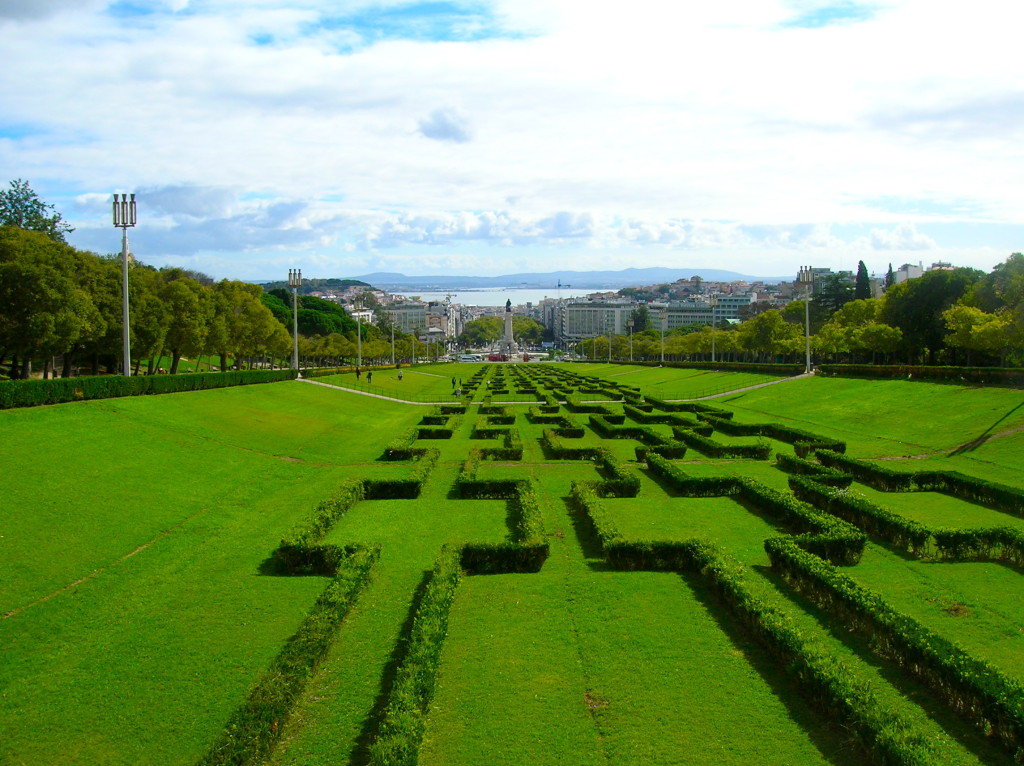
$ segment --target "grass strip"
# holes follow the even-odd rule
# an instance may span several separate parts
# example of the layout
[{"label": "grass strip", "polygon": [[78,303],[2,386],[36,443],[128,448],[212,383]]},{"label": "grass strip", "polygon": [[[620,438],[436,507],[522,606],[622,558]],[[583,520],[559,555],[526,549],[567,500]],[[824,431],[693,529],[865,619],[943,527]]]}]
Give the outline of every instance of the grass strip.
[{"label": "grass strip", "polygon": [[320,596],[299,628],[288,640],[267,671],[251,691],[247,700],[231,717],[219,739],[199,762],[199,766],[241,766],[254,763],[269,753],[280,735],[287,717],[310,677],[331,646],[338,628],[369,579],[371,571],[380,554],[379,547],[349,548],[348,554],[340,563],[337,574]]},{"label": "grass strip", "polygon": [[574,481],[571,496],[589,520],[605,552],[609,564],[617,569],[691,572],[699,574],[707,583],[710,590],[746,631],[778,661],[784,664],[800,690],[812,706],[822,709],[849,729],[861,746],[880,764],[923,765],[935,762],[934,753],[929,742],[915,731],[912,723],[881,704],[869,687],[859,680],[835,657],[822,646],[806,640],[789,615],[768,603],[751,590],[746,581],[743,566],[706,540],[694,539],[661,543],[625,541],[610,522],[603,503],[591,486]]},{"label": "grass strip", "polygon": [[444,546],[430,573],[414,616],[411,630],[403,658],[398,668],[375,740],[369,748],[371,766],[412,766],[417,763],[419,750],[426,724],[427,711],[434,693],[442,647],[446,636],[450,608],[462,576],[459,549]]}]

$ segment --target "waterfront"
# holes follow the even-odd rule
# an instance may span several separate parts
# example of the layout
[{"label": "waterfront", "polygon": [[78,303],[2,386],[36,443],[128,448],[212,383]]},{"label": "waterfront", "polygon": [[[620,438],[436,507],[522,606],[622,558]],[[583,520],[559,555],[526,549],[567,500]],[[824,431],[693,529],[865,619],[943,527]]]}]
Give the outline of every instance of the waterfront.
[{"label": "waterfront", "polygon": [[516,288],[488,288],[448,291],[420,291],[410,290],[396,291],[392,294],[418,298],[425,301],[443,301],[450,295],[452,303],[470,306],[502,306],[510,299],[514,307],[528,303],[536,305],[545,298],[556,299],[560,296],[563,299],[574,297],[584,297],[589,294],[603,290],[594,288],[579,290],[563,286],[560,295],[557,287],[546,289]]}]

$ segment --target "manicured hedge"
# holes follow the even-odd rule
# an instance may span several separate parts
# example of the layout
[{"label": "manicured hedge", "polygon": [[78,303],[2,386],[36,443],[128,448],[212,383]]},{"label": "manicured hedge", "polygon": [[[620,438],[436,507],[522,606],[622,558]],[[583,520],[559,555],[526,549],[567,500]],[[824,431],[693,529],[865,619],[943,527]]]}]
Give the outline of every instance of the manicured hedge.
[{"label": "manicured hedge", "polygon": [[265,673],[250,692],[246,701],[231,717],[217,741],[199,762],[200,766],[239,766],[257,763],[270,752],[283,730],[287,718],[309,679],[333,643],[338,629],[369,579],[372,568],[379,556],[379,547],[369,548],[348,548],[337,566],[337,574],[319,597],[294,635],[290,637]]},{"label": "manicured hedge", "polygon": [[845,452],[846,446],[845,442],[821,436],[805,431],[775,423],[751,424],[742,424],[707,413],[698,413],[697,417],[713,425],[715,430],[732,435],[753,435],[762,436],[793,444],[797,455],[805,459],[811,452],[820,449],[826,449],[839,453]]},{"label": "manicured hedge", "polygon": [[340,547],[319,544],[341,516],[354,505],[365,498],[364,483],[357,479],[350,479],[341,483],[331,495],[320,502],[307,517],[294,526],[281,541],[273,556],[285,572],[292,574],[315,574],[332,576],[336,574],[338,565],[346,554]]},{"label": "manicured hedge", "polygon": [[41,380],[0,381],[0,409],[35,406],[104,398],[172,393],[292,380],[297,376],[294,369],[278,370],[232,371],[213,373],[194,373],[174,375],[134,376],[89,376]]},{"label": "manicured hedge", "polygon": [[874,652],[890,660],[925,684],[953,710],[981,729],[988,732],[1019,761],[1024,759],[1024,684],[1008,677],[992,664],[976,659],[958,646],[929,630],[912,618],[895,610],[877,594],[861,586],[829,563],[805,551],[789,536],[769,538],[764,544],[773,568],[804,595],[837,618],[845,627],[867,636]]},{"label": "manicured hedge", "polygon": [[934,761],[932,745],[916,732],[913,724],[887,709],[830,653],[804,638],[789,616],[763,600],[746,585],[744,567],[705,540],[688,540],[671,542],[625,541],[608,518],[605,507],[592,486],[577,482],[572,485],[571,496],[584,515],[601,544],[610,565],[618,569],[687,572],[699,577],[745,631],[787,669],[789,675],[811,705],[824,711],[848,730],[876,763],[920,766]]},{"label": "manicured hedge", "polygon": [[742,503],[749,504],[777,520],[788,529],[799,534],[797,540],[802,547],[837,563],[854,564],[860,560],[867,539],[865,534],[851,524],[818,510],[787,493],[779,492],[750,479],[737,477],[691,477],[678,466],[656,455],[648,455],[647,463],[652,474],[667,483],[684,497],[734,496]]},{"label": "manicured hedge", "polygon": [[415,607],[409,639],[404,643],[404,649],[375,738],[369,748],[371,766],[415,766],[426,723],[427,712],[434,693],[442,648],[446,635],[451,605],[462,576],[462,569],[459,550],[445,546],[426,580],[421,596]]},{"label": "manicured hedge", "polygon": [[914,365],[858,365],[824,364],[817,367],[817,373],[833,376],[886,379],[900,379],[947,383],[962,385],[984,385],[1014,387],[1024,387],[1024,370],[1017,368],[949,367]]},{"label": "manicured hedge", "polygon": [[765,441],[751,445],[724,445],[689,428],[673,427],[673,434],[677,440],[681,441],[705,455],[718,458],[736,458],[765,460],[771,457],[771,445]]},{"label": "manicured hedge", "polygon": [[951,495],[996,510],[1024,517],[1024,490],[951,471],[923,471],[901,472],[892,470],[878,464],[858,460],[826,450],[817,450],[817,457],[823,464],[851,474],[856,480],[881,491],[891,492],[932,491]]},{"label": "manicured hedge", "polygon": [[542,433],[541,442],[542,449],[547,457],[558,460],[593,460],[603,448],[590,446],[577,447],[566,445],[561,438],[582,438],[582,434],[576,436],[563,435],[559,429],[544,429]]},{"label": "manicured hedge", "polygon": [[836,488],[847,489],[852,482],[853,477],[848,474],[812,461],[782,453],[776,453],[776,464],[779,469],[790,474],[802,475],[811,477],[815,482]]},{"label": "manicured hedge", "polygon": [[931,536],[930,530],[926,526],[844,491],[818,483],[816,477],[790,476],[789,486],[797,498],[850,523],[867,533],[871,538],[881,540],[918,555],[924,552]]}]

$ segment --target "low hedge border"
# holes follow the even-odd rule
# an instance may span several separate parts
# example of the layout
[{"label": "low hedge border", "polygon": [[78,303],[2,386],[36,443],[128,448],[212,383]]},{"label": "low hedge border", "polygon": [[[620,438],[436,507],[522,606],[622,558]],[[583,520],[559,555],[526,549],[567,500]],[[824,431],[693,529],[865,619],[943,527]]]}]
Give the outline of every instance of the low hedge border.
[{"label": "low hedge border", "polygon": [[376,736],[369,747],[369,762],[374,766],[414,766],[418,760],[418,753],[425,728],[428,709],[434,693],[441,653],[446,635],[451,605],[462,576],[459,549],[445,546],[427,578],[419,601],[414,612],[410,634],[394,679]]},{"label": "low hedge border", "polygon": [[649,455],[647,461],[650,472],[665,481],[682,495],[688,497],[734,496],[741,502],[752,506],[772,517],[798,535],[797,539],[801,547],[836,563],[847,565],[858,563],[862,555],[868,537],[862,531],[849,523],[819,510],[787,493],[779,492],[750,479],[737,477],[690,477],[678,466],[657,455]]},{"label": "low hedge border", "polygon": [[436,464],[440,454],[437,449],[425,449],[414,464],[413,469],[408,477],[393,479],[375,478],[363,480],[364,493],[365,499],[413,499],[418,497],[426,480]]},{"label": "low hedge border", "polygon": [[711,543],[703,540],[688,540],[675,542],[625,541],[609,520],[603,504],[593,487],[585,483],[573,482],[571,495],[600,541],[610,565],[616,569],[670,571],[692,574],[701,578],[718,601],[723,604],[740,626],[786,669],[811,707],[820,708],[850,731],[860,745],[879,763],[917,766],[933,762],[933,749],[929,742],[914,731],[913,724],[882,706],[871,692],[832,655],[819,645],[807,641],[788,615],[756,596],[747,586],[743,566],[729,558]]},{"label": "low hedge border", "polygon": [[825,449],[840,453],[845,452],[846,446],[845,442],[817,435],[809,432],[775,423],[751,424],[742,424],[707,413],[698,413],[698,418],[711,424],[715,430],[732,435],[757,435],[792,444],[798,457],[806,458],[817,449]]},{"label": "low hedge border", "polygon": [[364,482],[357,479],[349,479],[342,482],[332,494],[323,500],[301,521],[294,526],[281,541],[273,557],[287,574],[315,574],[333,576],[337,573],[337,566],[344,553],[339,547],[319,544],[341,516],[357,503],[365,498]]},{"label": "low hedge border", "polygon": [[865,588],[827,562],[803,550],[790,536],[766,539],[765,545],[772,567],[798,591],[842,622],[844,626],[867,637],[874,653],[891,661],[927,686],[952,709],[983,731],[989,732],[1019,762],[1024,759],[1024,685],[1006,676],[992,664],[974,658],[960,647],[926,628],[914,619],[895,610],[877,594]]},{"label": "low hedge border", "polygon": [[1001,386],[1018,388],[1024,386],[1024,371],[1018,368],[947,367],[914,365],[861,365],[823,364],[817,366],[817,373],[831,376],[888,379],[900,379],[947,383],[962,385],[984,385]]},{"label": "low hedge border", "polygon": [[951,471],[924,471],[904,472],[894,471],[883,466],[855,459],[832,451],[818,449],[815,455],[822,464],[850,474],[858,481],[881,491],[893,492],[931,491],[946,494],[996,510],[1024,518],[1024,490]]},{"label": "low hedge border", "polygon": [[757,444],[749,445],[725,445],[715,441],[691,428],[673,427],[672,431],[675,438],[702,453],[708,456],[718,458],[731,458],[765,460],[770,458],[772,451],[771,445],[766,441],[762,439]]},{"label": "low hedge border", "polygon": [[811,477],[815,482],[836,488],[845,489],[849,487],[853,479],[851,475],[806,459],[781,453],[776,453],[776,464],[778,468],[786,473]]},{"label": "low hedge border", "polygon": [[89,376],[40,380],[0,381],[0,409],[37,406],[87,400],[144,395],[154,395],[293,380],[296,376],[295,369],[278,370],[231,371],[212,373],[194,373],[175,375],[129,376]]},{"label": "low hedge border", "polygon": [[602,448],[591,446],[576,447],[563,444],[562,438],[575,439],[582,438],[582,432],[577,437],[574,432],[570,435],[559,429],[544,429],[540,440],[542,449],[547,457],[557,460],[591,460],[596,458]]},{"label": "low hedge border", "polygon": [[338,629],[367,583],[380,553],[379,547],[352,547],[345,550],[334,577],[318,598],[298,629],[287,641],[270,666],[250,692],[246,701],[232,714],[219,738],[199,762],[199,766],[237,766],[257,763],[270,752],[283,730],[285,722],[306,684],[333,643]]},{"label": "low hedge border", "polygon": [[1024,531],[1008,527],[982,528],[932,528],[909,519],[860,497],[819,484],[816,478],[792,476],[789,483],[797,497],[855,525],[873,538],[887,542],[918,557],[933,557],[948,561],[989,561],[1024,567]]}]

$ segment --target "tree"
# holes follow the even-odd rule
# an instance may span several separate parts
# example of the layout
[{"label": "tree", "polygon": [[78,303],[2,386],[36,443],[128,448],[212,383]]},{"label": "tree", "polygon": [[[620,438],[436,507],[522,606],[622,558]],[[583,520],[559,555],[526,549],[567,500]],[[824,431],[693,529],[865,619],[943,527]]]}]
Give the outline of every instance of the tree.
[{"label": "tree", "polygon": [[504,332],[503,320],[495,316],[485,316],[468,322],[464,325],[462,334],[459,338],[459,344],[465,348],[477,348],[488,347],[501,338]]},{"label": "tree", "polygon": [[945,346],[946,327],[943,318],[943,312],[957,302],[983,274],[978,270],[967,268],[958,268],[953,270],[931,270],[919,277],[895,285],[885,294],[882,313],[884,323],[900,329],[903,334],[905,350],[912,356],[926,355],[928,363],[934,363],[936,356]]},{"label": "tree", "polygon": [[[171,374],[176,374],[182,355],[194,356],[205,350],[206,337],[213,314],[213,307],[209,290],[188,278],[173,278],[162,289],[161,296],[167,307],[171,317],[166,336],[166,347],[172,354]],[[175,269],[167,272],[174,276]]]},{"label": "tree", "polygon": [[886,291],[896,283],[895,276],[893,270],[891,262],[888,266],[888,268],[884,283],[884,287]]},{"label": "tree", "polygon": [[827,274],[820,279],[820,286],[816,291],[813,301],[819,306],[825,317],[829,317],[841,308],[847,303],[855,298],[855,287],[845,274]]},{"label": "tree", "polygon": [[774,356],[791,352],[795,347],[794,342],[800,338],[799,328],[786,322],[783,318],[781,312],[772,308],[741,324],[739,328],[740,342],[744,349],[762,357]]},{"label": "tree", "polygon": [[62,219],[61,215],[57,213],[52,205],[42,202],[26,181],[19,179],[10,182],[10,189],[0,192],[0,225],[14,226],[23,229],[42,232],[55,241],[66,244],[66,234],[75,230]]},{"label": "tree", "polygon": [[872,298],[871,291],[871,287],[870,278],[866,266],[862,260],[858,262],[858,268],[855,280],[855,299],[860,300]]},{"label": "tree", "polygon": [[634,334],[640,332],[651,329],[652,322],[650,312],[646,305],[642,305],[631,312],[631,320],[633,324],[633,330]]},{"label": "tree", "polygon": [[[513,316],[513,336],[520,345],[525,346],[538,346],[543,340],[545,328],[538,322],[530,317],[518,316]],[[504,330],[502,327],[502,335]]]}]

